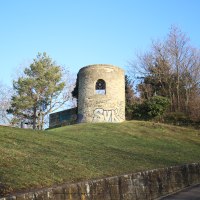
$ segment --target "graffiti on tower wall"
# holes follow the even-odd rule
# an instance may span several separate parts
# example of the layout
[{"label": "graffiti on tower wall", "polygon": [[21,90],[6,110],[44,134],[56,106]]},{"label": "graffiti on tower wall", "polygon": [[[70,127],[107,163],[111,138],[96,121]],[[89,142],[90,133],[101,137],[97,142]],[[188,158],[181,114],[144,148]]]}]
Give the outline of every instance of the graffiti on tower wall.
[{"label": "graffiti on tower wall", "polygon": [[120,122],[124,120],[123,115],[123,111],[124,107],[123,106],[123,102],[118,102],[120,103],[117,103],[115,108],[109,109],[100,108],[96,108],[93,113],[93,120],[91,121],[96,122]]},{"label": "graffiti on tower wall", "polygon": [[119,115],[118,109],[106,110],[105,110],[101,108],[98,108],[94,110],[93,122],[120,122],[122,120]]}]

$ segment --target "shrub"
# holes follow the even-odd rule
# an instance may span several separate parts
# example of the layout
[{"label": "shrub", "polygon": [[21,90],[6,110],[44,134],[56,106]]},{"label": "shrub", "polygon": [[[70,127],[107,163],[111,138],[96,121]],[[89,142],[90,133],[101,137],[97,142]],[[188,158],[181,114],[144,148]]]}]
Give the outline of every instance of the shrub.
[{"label": "shrub", "polygon": [[165,122],[170,123],[172,123],[178,125],[188,125],[193,124],[192,120],[190,120],[190,119],[185,113],[181,112],[172,112],[165,114],[164,118]]},{"label": "shrub", "polygon": [[169,100],[165,97],[159,96],[155,96],[149,99],[150,100],[146,100],[141,104],[136,104],[133,110],[133,114],[134,118],[145,119],[152,119],[156,117],[161,117],[167,109],[169,105]]}]

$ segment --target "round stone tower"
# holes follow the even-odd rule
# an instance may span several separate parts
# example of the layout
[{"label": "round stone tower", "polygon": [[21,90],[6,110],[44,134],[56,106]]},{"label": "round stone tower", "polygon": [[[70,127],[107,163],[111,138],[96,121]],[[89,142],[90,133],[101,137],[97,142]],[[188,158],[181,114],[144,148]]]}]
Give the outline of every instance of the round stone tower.
[{"label": "round stone tower", "polygon": [[81,68],[78,74],[78,92],[79,90],[78,97],[78,121],[81,122],[121,122],[125,120],[125,82],[124,71],[120,68],[115,66],[104,64],[100,64],[96,65],[91,65]]}]

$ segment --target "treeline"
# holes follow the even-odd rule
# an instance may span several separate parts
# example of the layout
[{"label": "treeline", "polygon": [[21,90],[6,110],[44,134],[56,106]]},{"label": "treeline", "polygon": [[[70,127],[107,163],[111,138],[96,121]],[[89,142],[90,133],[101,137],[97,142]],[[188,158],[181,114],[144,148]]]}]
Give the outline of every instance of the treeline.
[{"label": "treeline", "polygon": [[[131,79],[139,81],[134,92],[138,93],[133,95],[133,90],[131,95],[126,93],[127,104],[126,107],[127,119],[141,118],[145,119],[156,118],[160,120],[171,121],[179,123],[195,123],[200,122],[200,50],[192,46],[188,37],[178,28],[173,26],[165,39],[152,42],[150,50],[144,53],[137,55],[137,60],[130,65],[129,77],[126,78],[127,87],[129,88],[129,93],[132,87]],[[153,114],[153,110],[158,112]]]},{"label": "treeline", "polygon": [[[131,63],[129,72],[125,79],[126,81],[126,119],[131,119],[158,120],[164,122],[169,122],[185,124],[191,124],[193,123],[200,124],[200,50],[192,46],[188,37],[177,27],[171,27],[170,31],[166,38],[161,40],[153,41],[149,51],[137,55],[137,60]],[[65,109],[70,107],[74,103],[78,93],[78,87],[68,70],[58,65],[45,53],[39,53],[31,64],[24,69],[20,74],[16,80],[13,80],[13,87],[12,89],[0,84],[0,123],[18,126],[25,124],[34,129],[43,129],[48,126],[48,117],[49,113],[54,112],[59,109]]]}]

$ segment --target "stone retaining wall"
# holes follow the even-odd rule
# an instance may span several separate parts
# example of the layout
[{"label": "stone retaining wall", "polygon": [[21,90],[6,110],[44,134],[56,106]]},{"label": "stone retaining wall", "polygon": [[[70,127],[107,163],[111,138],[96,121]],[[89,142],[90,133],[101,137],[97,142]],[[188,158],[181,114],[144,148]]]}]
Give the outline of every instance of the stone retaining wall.
[{"label": "stone retaining wall", "polygon": [[186,187],[200,183],[200,163],[194,163],[185,165],[152,170],[141,172],[125,175],[118,176],[95,180],[63,185],[46,189],[42,189],[34,192],[30,192],[22,194],[18,194],[4,198],[0,198],[0,200],[66,200],[134,200],[155,199],[160,197],[177,191]]}]

